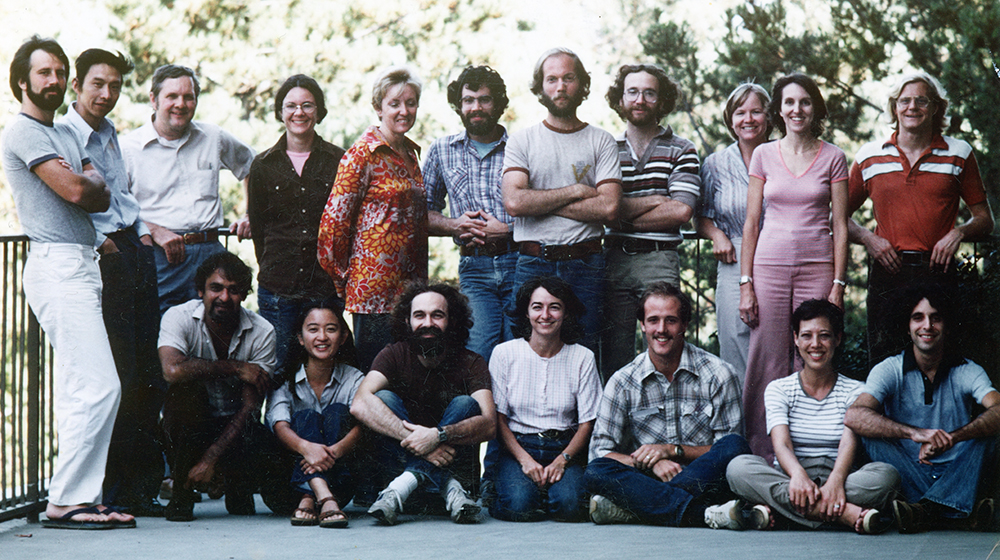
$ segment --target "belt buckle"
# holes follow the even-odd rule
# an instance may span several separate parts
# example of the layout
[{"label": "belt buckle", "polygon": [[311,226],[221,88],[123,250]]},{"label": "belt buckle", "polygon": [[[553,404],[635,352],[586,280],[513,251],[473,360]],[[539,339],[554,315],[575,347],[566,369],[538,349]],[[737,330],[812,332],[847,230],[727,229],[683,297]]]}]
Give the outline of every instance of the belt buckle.
[{"label": "belt buckle", "polygon": [[182,235],[183,242],[187,245],[191,245],[199,243],[202,238],[203,238],[204,234],[203,232],[187,232]]},{"label": "belt buckle", "polygon": [[629,238],[621,238],[621,249],[625,255],[630,256],[634,256],[639,254],[639,251],[630,251],[626,248]]}]

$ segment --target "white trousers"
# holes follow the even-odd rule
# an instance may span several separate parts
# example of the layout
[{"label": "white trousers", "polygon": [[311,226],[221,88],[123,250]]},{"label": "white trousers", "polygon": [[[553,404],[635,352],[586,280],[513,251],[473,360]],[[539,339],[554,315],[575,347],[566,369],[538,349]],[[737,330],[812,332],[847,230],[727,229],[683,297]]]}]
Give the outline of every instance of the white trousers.
[{"label": "white trousers", "polygon": [[54,244],[32,243],[23,275],[24,290],[28,301],[55,352],[56,362],[54,411],[58,426],[58,459],[49,487],[49,502],[58,506],[100,503],[109,444],[119,403],[121,390],[102,315],[101,300],[102,286],[97,254],[93,247],[76,244]]}]

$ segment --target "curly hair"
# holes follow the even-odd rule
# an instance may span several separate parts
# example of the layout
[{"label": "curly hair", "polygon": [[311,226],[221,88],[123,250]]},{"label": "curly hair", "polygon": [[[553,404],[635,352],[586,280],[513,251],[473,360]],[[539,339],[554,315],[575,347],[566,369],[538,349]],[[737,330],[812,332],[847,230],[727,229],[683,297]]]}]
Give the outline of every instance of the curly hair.
[{"label": "curly hair", "polygon": [[659,66],[655,64],[637,64],[633,65],[623,65],[619,70],[615,81],[609,88],[605,97],[608,102],[610,108],[616,112],[623,121],[628,117],[622,105],[624,92],[624,82],[627,76],[634,73],[645,72],[655,77],[658,83],[658,98],[655,115],[657,123],[674,110],[677,102],[681,97],[681,92],[678,84]]},{"label": "curly hair", "polygon": [[226,251],[210,255],[196,270],[194,279],[195,287],[198,292],[205,292],[207,281],[215,271],[220,270],[225,277],[236,284],[236,289],[243,298],[250,293],[252,281],[252,270],[237,255]]},{"label": "curly hair", "polygon": [[393,321],[392,330],[393,338],[397,341],[405,341],[411,332],[410,317],[413,299],[419,295],[429,292],[437,293],[444,297],[447,303],[447,309],[448,323],[445,335],[458,347],[464,347],[469,337],[469,331],[473,325],[473,320],[468,298],[455,287],[449,284],[439,283],[429,285],[420,282],[409,285],[399,298],[392,312]]},{"label": "curly hair", "polygon": [[518,290],[514,309],[510,314],[513,321],[512,330],[515,336],[529,340],[532,333],[532,329],[528,317],[528,310],[533,293],[539,288],[544,289],[563,303],[565,311],[560,336],[561,341],[566,344],[574,344],[583,338],[584,334],[582,319],[586,312],[586,307],[573,291],[571,286],[559,277],[536,277],[524,283]]},{"label": "curly hair", "polygon": [[509,100],[505,84],[500,74],[488,66],[474,66],[470,65],[453,81],[447,86],[447,97],[448,101],[459,116],[462,116],[461,100],[463,87],[467,86],[471,90],[475,91],[484,86],[489,89],[494,101],[495,118],[499,118],[508,106]]},{"label": "curly hair", "polygon": [[802,87],[810,97],[813,107],[813,116],[810,133],[817,139],[826,130],[823,121],[829,113],[823,97],[815,81],[807,75],[799,73],[794,73],[779,78],[772,87],[771,100],[767,108],[768,118],[772,125],[779,130],[782,134],[786,134],[786,126],[781,116],[782,94],[785,87],[791,84],[796,84]]},{"label": "curly hair", "polygon": [[289,350],[281,372],[281,382],[287,381],[290,385],[294,384],[295,376],[299,369],[307,363],[309,356],[304,346],[298,343],[298,337],[302,332],[303,327],[308,316],[313,310],[328,310],[334,314],[338,321],[341,331],[348,333],[334,357],[335,362],[349,365],[358,368],[356,347],[353,335],[336,300],[331,298],[309,303],[304,306],[298,316],[290,333]]},{"label": "curly hair", "polygon": [[896,295],[891,306],[893,315],[892,319],[897,326],[895,330],[896,335],[900,341],[910,342],[910,318],[914,309],[923,299],[927,299],[929,303],[937,312],[944,324],[944,331],[945,351],[946,355],[955,355],[959,354],[957,332],[960,326],[961,319],[959,314],[955,289],[949,285],[930,280],[919,281],[908,286]]},{"label": "curly hair", "polygon": [[575,72],[580,83],[580,90],[581,100],[586,99],[590,94],[591,76],[586,71],[582,62],[578,56],[568,48],[558,47],[547,50],[541,55],[537,61],[533,72],[533,76],[530,91],[541,100],[543,93],[543,67],[546,60],[553,56],[560,55],[566,55],[573,59],[575,66]]}]

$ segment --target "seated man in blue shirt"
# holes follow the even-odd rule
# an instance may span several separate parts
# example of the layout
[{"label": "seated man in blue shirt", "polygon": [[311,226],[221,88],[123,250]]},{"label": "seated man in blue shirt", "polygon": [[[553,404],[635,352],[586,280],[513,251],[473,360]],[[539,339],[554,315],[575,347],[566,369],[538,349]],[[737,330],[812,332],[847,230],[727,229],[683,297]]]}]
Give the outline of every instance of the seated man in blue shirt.
[{"label": "seated man in blue shirt", "polygon": [[[966,527],[986,531],[992,523],[993,500],[975,500],[984,460],[990,456],[996,435],[1000,432],[1000,394],[992,386],[983,368],[959,355],[951,343],[950,337],[955,309],[939,286],[926,285],[910,288],[900,300],[900,310],[907,310],[908,331],[912,347],[877,364],[870,373],[865,389],[845,415],[845,424],[862,437],[871,460],[891,463],[901,474],[904,501],[893,502],[900,533],[920,532],[943,519],[968,519]],[[986,408],[985,412],[972,419],[973,401]]]}]

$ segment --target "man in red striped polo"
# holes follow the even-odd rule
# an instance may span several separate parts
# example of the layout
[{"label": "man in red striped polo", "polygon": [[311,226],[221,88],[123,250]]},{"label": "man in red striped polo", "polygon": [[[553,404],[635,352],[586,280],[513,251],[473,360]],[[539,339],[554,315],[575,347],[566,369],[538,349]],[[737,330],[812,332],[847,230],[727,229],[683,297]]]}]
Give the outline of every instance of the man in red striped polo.
[{"label": "man in red striped polo", "polygon": [[[890,138],[865,144],[858,152],[850,173],[849,190],[849,209],[852,213],[871,197],[877,225],[873,233],[851,219],[848,236],[852,242],[865,245],[870,257],[867,301],[868,321],[869,365],[873,365],[902,350],[906,340],[894,340],[890,334],[888,305],[899,288],[924,280],[954,281],[955,266],[952,261],[959,243],[989,234],[993,230],[994,221],[974,154],[970,145],[964,141],[942,135],[947,121],[948,96],[937,79],[921,71],[902,76],[888,96],[887,113],[895,130]],[[956,226],[960,198],[969,209],[972,218]]]}]

